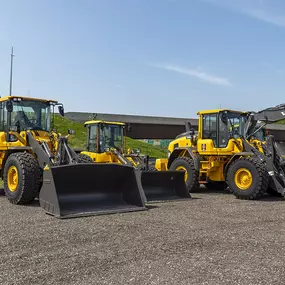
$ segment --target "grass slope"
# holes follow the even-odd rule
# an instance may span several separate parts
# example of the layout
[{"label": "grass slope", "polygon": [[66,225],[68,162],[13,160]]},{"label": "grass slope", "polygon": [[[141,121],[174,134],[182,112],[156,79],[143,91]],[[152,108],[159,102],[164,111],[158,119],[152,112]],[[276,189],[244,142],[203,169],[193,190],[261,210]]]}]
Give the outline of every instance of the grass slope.
[{"label": "grass slope", "polygon": [[[83,124],[76,123],[66,118],[59,116],[55,116],[55,127],[57,131],[64,135],[68,133],[68,129],[72,129],[76,131],[76,135],[70,136],[69,141],[70,145],[75,148],[79,148],[84,149],[86,148],[86,129]],[[126,144],[127,148],[140,149],[142,154],[146,154],[152,157],[159,158],[167,158],[167,149],[157,146],[153,146],[149,144],[126,137]]]}]

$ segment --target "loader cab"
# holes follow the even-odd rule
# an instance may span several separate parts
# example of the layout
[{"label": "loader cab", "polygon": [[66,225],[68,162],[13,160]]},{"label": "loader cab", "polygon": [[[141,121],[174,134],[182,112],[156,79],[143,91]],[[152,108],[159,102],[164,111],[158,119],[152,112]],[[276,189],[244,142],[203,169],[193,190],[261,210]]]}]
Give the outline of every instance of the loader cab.
[{"label": "loader cab", "polygon": [[87,151],[95,153],[103,153],[111,149],[116,149],[123,153],[124,145],[124,134],[125,124],[116,122],[98,121],[91,121],[84,123],[87,128]]},{"label": "loader cab", "polygon": [[[54,109],[56,105],[59,105],[59,113],[64,116],[64,110],[62,105],[56,101],[33,98],[14,96],[9,96],[7,97],[0,98],[0,132],[15,132],[20,133],[24,131],[31,130],[38,131],[49,132],[53,126]],[[7,141],[13,141],[17,140],[14,135],[10,135]]]},{"label": "loader cab", "polygon": [[199,138],[198,149],[205,152],[212,151],[213,149],[226,148],[230,139],[237,139],[244,136],[244,126],[246,118],[245,113],[231,110],[210,110],[198,112],[199,118]]}]

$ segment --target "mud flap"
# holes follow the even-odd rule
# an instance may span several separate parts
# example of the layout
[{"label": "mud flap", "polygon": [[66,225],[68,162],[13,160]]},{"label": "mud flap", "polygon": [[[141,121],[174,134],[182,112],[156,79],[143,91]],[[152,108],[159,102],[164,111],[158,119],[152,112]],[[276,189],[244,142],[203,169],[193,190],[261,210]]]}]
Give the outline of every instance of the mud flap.
[{"label": "mud flap", "polygon": [[41,207],[49,214],[53,215],[58,218],[66,218],[125,212],[137,211],[142,210],[148,210],[145,206],[145,201],[143,192],[139,178],[140,173],[136,172],[133,167],[115,164],[98,164],[89,163],[87,164],[75,164],[59,166],[53,166],[44,170],[43,179],[43,184],[39,194],[39,199]]},{"label": "mud flap", "polygon": [[144,192],[146,198],[146,202],[156,202],[166,200],[188,199],[192,197],[186,187],[184,179],[184,171],[142,171],[141,176],[141,181]]}]

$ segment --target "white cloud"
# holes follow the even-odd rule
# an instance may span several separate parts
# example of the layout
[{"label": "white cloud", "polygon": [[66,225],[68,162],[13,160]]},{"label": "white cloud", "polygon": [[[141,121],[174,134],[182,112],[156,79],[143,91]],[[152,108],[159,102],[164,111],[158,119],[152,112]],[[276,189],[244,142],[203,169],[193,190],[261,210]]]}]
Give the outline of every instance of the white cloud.
[{"label": "white cloud", "polygon": [[179,73],[187,75],[193,77],[195,77],[206,82],[217,85],[228,86],[232,86],[231,82],[226,78],[220,77],[202,72],[196,69],[191,69],[178,66],[163,64],[165,65],[155,64],[151,64],[152,66],[163,69]]},{"label": "white cloud", "polygon": [[246,10],[242,12],[252,17],[278,26],[285,27],[285,15],[269,14],[267,11],[263,10],[250,10],[246,11]]},{"label": "white cloud", "polygon": [[256,19],[272,24],[277,25],[275,26],[285,27],[285,12],[280,11],[275,5],[277,2],[273,0],[269,1],[259,0],[241,0],[237,1],[231,0],[200,0],[200,1],[208,3],[234,11],[238,11],[238,12]]}]

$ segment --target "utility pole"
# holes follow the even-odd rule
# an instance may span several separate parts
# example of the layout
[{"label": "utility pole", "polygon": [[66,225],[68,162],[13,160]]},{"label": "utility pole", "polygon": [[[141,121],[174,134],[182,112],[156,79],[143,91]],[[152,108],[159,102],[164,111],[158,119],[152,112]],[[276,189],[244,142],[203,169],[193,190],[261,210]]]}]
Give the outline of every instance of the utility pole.
[{"label": "utility pole", "polygon": [[10,75],[10,87],[9,96],[12,96],[12,82],[13,68],[13,59],[14,55],[13,52],[13,48],[12,46],[11,56],[11,60]]}]

